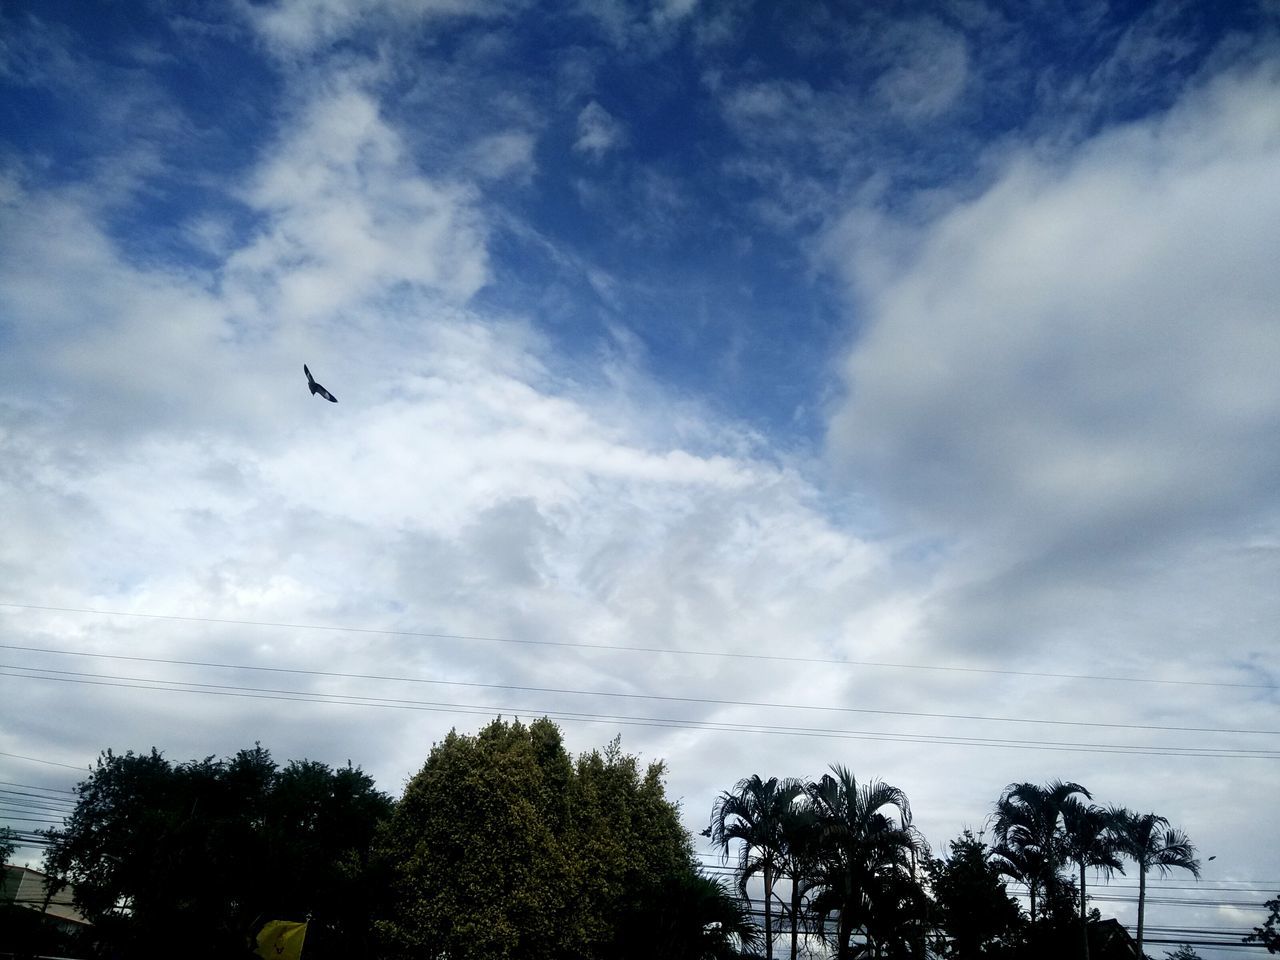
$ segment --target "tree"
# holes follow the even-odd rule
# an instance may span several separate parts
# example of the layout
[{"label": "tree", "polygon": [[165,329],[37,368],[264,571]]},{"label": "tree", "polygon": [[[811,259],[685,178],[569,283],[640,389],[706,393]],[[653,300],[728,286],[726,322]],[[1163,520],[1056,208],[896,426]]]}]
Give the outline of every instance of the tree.
[{"label": "tree", "polygon": [[814,882],[821,848],[818,819],[806,795],[800,803],[791,807],[785,812],[782,825],[782,835],[784,858],[781,872],[789,881],[789,895],[781,909],[790,924],[790,960],[797,960],[799,949],[799,934],[802,926],[807,927],[807,899]]},{"label": "tree", "polygon": [[1175,949],[1166,952],[1165,956],[1165,960],[1201,960],[1200,956],[1190,944],[1182,944]]},{"label": "tree", "polygon": [[16,849],[16,836],[13,831],[6,827],[0,827],[0,867],[6,866]]},{"label": "tree", "polygon": [[704,832],[728,859],[730,843],[739,843],[738,882],[741,893],[747,898],[748,881],[758,874],[763,882],[764,944],[767,959],[773,956],[772,902],[774,886],[787,864],[787,844],[784,832],[795,801],[804,790],[797,780],[761,779],[757,774],[737,782],[732,792],[724,792],[713,806],[710,827]]},{"label": "tree", "polygon": [[836,943],[838,960],[852,956],[851,940],[855,931],[863,933],[872,956],[882,956],[884,950],[903,951],[913,925],[924,921],[924,894],[915,876],[916,859],[928,850],[921,834],[913,827],[909,802],[903,790],[875,779],[859,785],[849,769],[833,764],[831,773],[805,787],[818,822],[817,872],[814,878],[814,911],[824,919],[834,914],[837,919]]},{"label": "tree", "polygon": [[[677,808],[665,798],[660,762],[642,772],[635,758],[623,754],[616,739],[604,752],[592,751],[571,762],[557,727],[544,717],[527,726],[496,719],[473,737],[452,731],[434,747],[383,830],[377,849],[391,880],[387,914],[378,925],[386,956],[505,960],[650,956],[659,938],[670,957],[714,956],[750,928],[696,878],[690,837],[680,823]],[[683,902],[672,891],[689,891],[695,902]]]},{"label": "tree", "polygon": [[1116,870],[1123,872],[1117,853],[1121,844],[1117,830],[1122,830],[1122,824],[1116,821],[1108,811],[1098,806],[1084,804],[1076,796],[1068,796],[1062,803],[1060,811],[1062,826],[1062,850],[1066,859],[1074,863],[1079,868],[1079,908],[1080,934],[1083,960],[1089,959],[1089,941],[1086,923],[1087,903],[1086,869],[1092,867],[1109,875]]},{"label": "tree", "polygon": [[1037,920],[1037,908],[1044,875],[1047,869],[1046,859],[1039,849],[1005,841],[996,844],[992,847],[990,860],[999,875],[1006,877],[1026,887],[1028,891],[1030,921],[1034,924]]},{"label": "tree", "polygon": [[1280,897],[1268,901],[1263,905],[1271,912],[1262,927],[1255,927],[1252,933],[1242,940],[1246,943],[1257,943],[1263,946],[1272,954],[1280,952]]},{"label": "tree", "polygon": [[762,940],[761,931],[753,922],[747,904],[727,890],[720,881],[690,872],[681,872],[671,882],[649,890],[645,897],[618,932],[617,942],[624,945],[622,951],[614,956],[660,957],[666,960],[728,960],[739,957],[741,949],[758,947]]},{"label": "tree", "polygon": [[1009,896],[997,865],[988,858],[986,844],[966,829],[960,837],[950,842],[950,856],[945,860],[933,860],[930,865],[931,883],[936,904],[938,923],[948,938],[943,955],[963,960],[1006,954],[1019,939],[1024,921],[1018,902]]},{"label": "tree", "polygon": [[1054,896],[1064,858],[1064,847],[1061,832],[1062,807],[1077,793],[1091,800],[1088,790],[1077,783],[1054,780],[1043,786],[1027,782],[1009,784],[998,799],[992,825],[998,854],[1012,877],[1015,871],[1022,875],[1018,878],[1028,886],[1032,924],[1036,921],[1036,895],[1043,890],[1047,899]]},{"label": "tree", "polygon": [[1167,819],[1153,813],[1137,814],[1122,808],[1112,808],[1110,814],[1117,825],[1121,852],[1137,864],[1139,876],[1139,895],[1137,925],[1135,939],[1138,952],[1142,956],[1146,883],[1146,874],[1154,867],[1164,876],[1174,868],[1184,869],[1199,879],[1199,862],[1195,856],[1195,848],[1185,833],[1170,826]]},{"label": "tree", "polygon": [[89,777],[77,786],[77,805],[63,828],[50,832],[45,864],[60,884],[73,884],[77,906],[91,922],[104,949],[132,956],[153,956],[181,944],[183,954],[192,958],[241,955],[256,925],[267,919],[313,917],[308,956],[365,956],[369,920],[359,893],[366,880],[351,866],[366,860],[378,820],[389,812],[391,803],[359,769],[332,770],[322,764],[303,762],[281,771],[259,745],[221,762],[210,758],[173,765],[154,749],[146,755],[103,753]]}]

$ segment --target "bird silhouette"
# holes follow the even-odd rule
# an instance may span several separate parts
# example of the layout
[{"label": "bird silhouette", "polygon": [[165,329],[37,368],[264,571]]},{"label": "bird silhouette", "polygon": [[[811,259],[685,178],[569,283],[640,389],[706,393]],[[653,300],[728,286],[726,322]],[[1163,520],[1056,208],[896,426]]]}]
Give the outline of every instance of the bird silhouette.
[{"label": "bird silhouette", "polygon": [[312,395],[318,395],[331,402],[338,402],[336,397],[314,379],[306,364],[304,364],[304,372],[307,378],[310,391]]}]

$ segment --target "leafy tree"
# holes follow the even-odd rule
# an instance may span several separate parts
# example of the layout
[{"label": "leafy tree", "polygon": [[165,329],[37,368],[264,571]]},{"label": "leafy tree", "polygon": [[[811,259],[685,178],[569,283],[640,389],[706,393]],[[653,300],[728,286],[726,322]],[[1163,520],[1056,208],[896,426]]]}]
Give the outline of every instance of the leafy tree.
[{"label": "leafy tree", "polygon": [[738,782],[732,791],[723,793],[714,804],[709,828],[704,833],[720,848],[727,860],[730,845],[735,842],[739,844],[738,882],[741,893],[746,898],[749,880],[759,874],[763,884],[764,940],[766,958],[773,957],[772,905],[774,886],[787,867],[787,840],[785,831],[796,800],[803,792],[802,784],[795,780],[761,779],[757,774]]},{"label": "leafy tree", "polygon": [[[696,871],[691,838],[680,822],[678,809],[665,798],[662,763],[651,763],[642,773],[635,757],[623,754],[617,738],[603,751],[590,751],[576,761],[570,793],[569,839],[588,918],[602,929],[603,955],[615,960],[657,956],[724,955],[738,939],[752,940],[750,920],[739,903],[717,886],[711,889]],[[719,933],[704,936],[703,925],[718,924]],[[682,889],[692,897],[684,904],[676,895]],[[550,721],[542,721],[548,729],[559,733]]]},{"label": "leafy tree", "polygon": [[0,827],[0,868],[8,863],[16,849],[16,836],[13,831],[6,827]]},{"label": "leafy tree", "polygon": [[1200,955],[1188,944],[1182,944],[1175,949],[1166,952],[1165,956],[1165,960],[1201,960]]},{"label": "leafy tree", "polygon": [[852,936],[859,931],[867,941],[866,950],[875,956],[904,951],[914,925],[923,923],[926,905],[923,891],[915,876],[916,859],[928,849],[912,822],[910,805],[904,791],[876,779],[860,784],[848,769],[836,764],[830,773],[805,788],[818,821],[819,852],[814,885],[814,911],[824,920],[834,914],[837,919],[836,944],[838,960],[853,956]]},{"label": "leafy tree", "polygon": [[936,903],[938,923],[947,936],[944,955],[962,960],[984,957],[1005,956],[1019,940],[1024,919],[1018,903],[1008,894],[998,866],[988,857],[986,845],[966,829],[960,838],[950,842],[950,856],[945,860],[932,860],[931,865],[931,884]]},{"label": "leafy tree", "polygon": [[308,761],[280,770],[260,745],[221,762],[211,758],[173,765],[154,749],[148,754],[104,752],[88,778],[77,786],[77,805],[63,828],[49,832],[48,871],[62,883],[73,884],[77,906],[92,923],[104,948],[132,956],[167,954],[180,945],[182,954],[196,958],[241,955],[255,926],[265,919],[315,915],[308,941],[309,956],[363,956],[367,951],[368,914],[363,912],[360,891],[365,881],[350,866],[367,858],[377,821],[388,813],[392,804],[359,769],[334,770]]},{"label": "leafy tree", "polygon": [[1137,814],[1121,808],[1112,808],[1111,815],[1118,826],[1121,852],[1137,864],[1139,875],[1139,895],[1137,925],[1135,939],[1138,952],[1141,957],[1144,932],[1146,877],[1149,870],[1155,868],[1164,876],[1174,868],[1184,869],[1199,879],[1199,862],[1195,856],[1195,848],[1185,833],[1170,826],[1167,819],[1153,813]]},{"label": "leafy tree", "polygon": [[[453,731],[432,749],[422,769],[409,783],[379,842],[379,856],[390,876],[389,912],[379,925],[385,953],[392,957],[473,958],[619,958],[653,956],[656,942],[665,938],[665,956],[719,956],[751,927],[697,878],[691,844],[674,805],[665,799],[661,763],[641,772],[636,759],[622,754],[616,740],[603,752],[593,751],[571,762],[556,726],[544,718],[527,725],[497,719],[472,737]],[[682,889],[692,893],[688,903],[672,894]]]},{"label": "leafy tree", "polygon": [[1265,902],[1264,907],[1268,909],[1270,913],[1263,926],[1254,928],[1253,932],[1242,940],[1246,943],[1258,943],[1265,947],[1272,954],[1280,952],[1280,897]]}]

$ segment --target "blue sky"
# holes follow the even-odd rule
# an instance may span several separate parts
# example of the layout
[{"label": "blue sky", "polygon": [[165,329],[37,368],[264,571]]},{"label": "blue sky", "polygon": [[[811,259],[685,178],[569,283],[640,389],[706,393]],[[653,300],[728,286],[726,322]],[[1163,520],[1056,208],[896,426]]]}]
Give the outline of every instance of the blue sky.
[{"label": "blue sky", "polygon": [[[270,703],[55,682],[53,669],[121,676],[144,668],[81,655],[152,657],[141,683],[211,682],[173,659],[233,663],[237,683],[266,685],[252,667],[329,668],[593,693],[456,696],[487,711],[582,711],[680,720],[679,730],[564,721],[575,750],[624,734],[624,746],[666,759],[691,828],[700,828],[715,794],[746,774],[815,776],[837,761],[905,788],[935,848],[982,819],[1006,782],[1061,777],[1089,784],[1102,800],[1165,812],[1217,857],[1218,880],[1276,880],[1277,848],[1229,836],[1219,814],[1262,825],[1280,784],[1274,761],[1221,753],[1275,750],[1275,730],[1280,566],[1280,270],[1280,13],[1272,3],[915,4],[561,3],[241,0],[235,3],[12,3],[0,8],[0,567],[0,625],[7,649],[6,707],[0,752],[81,766],[106,746],[204,757],[259,739],[282,755],[360,761],[393,791],[449,725],[476,726],[474,715]],[[854,719],[819,711],[624,699],[621,694],[1003,717],[999,722],[859,714],[857,730],[898,741],[850,741],[711,731],[708,722],[817,726]],[[707,652],[712,657],[431,640],[422,633]],[[1035,741],[1018,750],[902,738],[1005,735]],[[23,781],[62,769],[0,757],[0,772]],[[335,407],[307,396],[302,362],[341,399]],[[1242,926],[1249,911],[1206,907],[1206,925]],[[905,664],[908,668],[815,666],[814,659]],[[393,697],[389,687],[348,677],[346,689]],[[349,635],[282,624],[403,632]],[[317,697],[339,681],[296,678]]]}]

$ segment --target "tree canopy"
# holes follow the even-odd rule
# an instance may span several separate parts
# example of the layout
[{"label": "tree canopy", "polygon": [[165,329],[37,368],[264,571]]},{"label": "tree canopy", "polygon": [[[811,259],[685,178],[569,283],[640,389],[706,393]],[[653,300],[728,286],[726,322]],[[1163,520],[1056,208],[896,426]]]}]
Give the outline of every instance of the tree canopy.
[{"label": "tree canopy", "polygon": [[62,829],[51,831],[46,861],[52,875],[73,886],[78,907],[93,924],[102,945],[130,956],[169,954],[178,943],[187,957],[243,956],[255,927],[268,919],[313,917],[308,956],[365,956],[370,948],[364,872],[378,822],[390,812],[392,803],[359,768],[334,769],[312,761],[292,762],[281,770],[266,750],[257,745],[222,761],[211,758],[174,765],[155,750],[144,754],[104,752],[87,779],[78,786],[78,804]]},{"label": "tree canopy", "polygon": [[[702,874],[676,805],[666,798],[662,763],[643,765],[614,742],[571,758],[556,725],[544,718],[527,724],[498,718],[473,735],[452,731],[433,747],[397,802],[379,791],[362,770],[301,759],[280,767],[259,744],[220,761],[211,757],[175,764],[159,753],[104,753],[77,791],[75,807],[62,828],[47,833],[46,867],[56,885],[72,885],[77,907],[93,924],[89,939],[59,946],[62,956],[91,948],[102,956],[248,957],[254,935],[268,920],[309,920],[305,956],[442,960],[629,960],[644,957],[705,960],[774,953],[777,939],[788,938],[792,960],[822,944],[836,958],[944,956],[963,960],[1072,960],[1113,950],[1118,926],[1088,908],[1086,877],[1133,861],[1139,877],[1137,937],[1142,937],[1146,873],[1177,868],[1199,875],[1194,845],[1162,817],[1091,805],[1089,792],[1076,782],[1010,783],[994,803],[989,837],[966,830],[938,860],[914,825],[906,791],[837,764],[817,780],[745,777],[716,799],[706,834],[734,866],[732,883]],[[1248,940],[1275,950],[1276,901],[1267,903],[1273,914]],[[1029,897],[1029,916],[1005,887],[1016,883]],[[0,950],[15,948],[16,936],[0,927]],[[43,926],[30,923],[24,944],[46,936]]]},{"label": "tree canopy", "polygon": [[[751,939],[750,927],[721,889],[698,879],[690,839],[675,808],[665,797],[660,762],[641,772],[637,759],[622,753],[616,740],[603,752],[592,751],[571,762],[555,725],[544,719],[526,725],[496,720],[472,737],[453,732],[433,748],[422,770],[412,779],[382,835],[379,851],[392,873],[391,912],[381,925],[391,955],[447,957],[453,960],[667,956],[678,957],[724,956],[740,933]],[[667,941],[655,954],[654,935]],[[694,906],[706,911],[702,917],[688,913]]]}]

